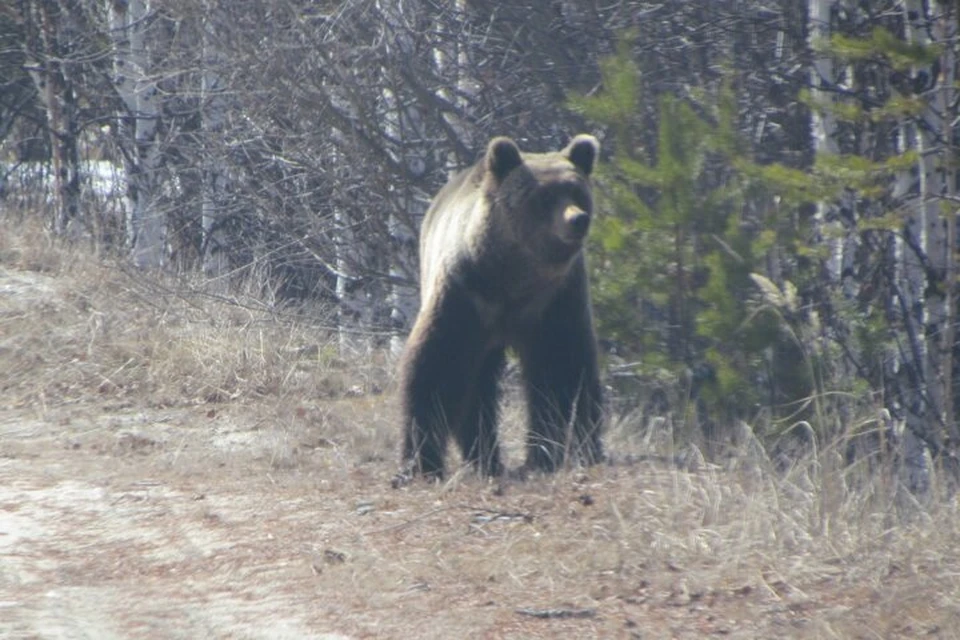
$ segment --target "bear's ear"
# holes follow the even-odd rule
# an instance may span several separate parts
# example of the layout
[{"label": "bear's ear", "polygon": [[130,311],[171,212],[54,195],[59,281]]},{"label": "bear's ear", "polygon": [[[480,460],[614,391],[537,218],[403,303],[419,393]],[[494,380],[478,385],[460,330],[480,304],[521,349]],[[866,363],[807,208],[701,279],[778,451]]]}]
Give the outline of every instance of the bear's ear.
[{"label": "bear's ear", "polygon": [[588,176],[592,173],[596,159],[599,153],[599,143],[595,137],[587,134],[580,134],[574,138],[563,152],[566,157],[581,171]]},{"label": "bear's ear", "polygon": [[488,170],[495,176],[497,180],[502,180],[511,171],[523,163],[520,151],[515,142],[506,137],[496,137],[490,141],[486,154],[486,165]]}]

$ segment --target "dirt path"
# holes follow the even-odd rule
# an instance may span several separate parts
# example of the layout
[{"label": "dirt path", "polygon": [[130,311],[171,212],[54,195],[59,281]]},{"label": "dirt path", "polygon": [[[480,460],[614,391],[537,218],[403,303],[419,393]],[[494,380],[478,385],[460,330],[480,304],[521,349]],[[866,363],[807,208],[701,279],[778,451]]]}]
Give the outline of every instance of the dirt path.
[{"label": "dirt path", "polygon": [[[770,472],[763,457],[743,459],[736,470],[705,464],[691,471],[660,462],[673,456],[647,456],[657,436],[628,421],[619,420],[605,437],[622,463],[499,485],[466,472],[439,486],[420,482],[394,492],[388,485],[396,464],[397,438],[389,394],[359,366],[298,355],[307,332],[269,337],[277,326],[229,308],[175,313],[153,300],[149,287],[119,298],[105,276],[68,280],[0,267],[0,639],[225,638],[251,639],[466,638],[960,638],[960,520],[955,497],[901,511],[883,475],[853,490],[828,456],[802,461],[787,475]],[[522,416],[507,402],[505,444],[509,460],[518,461],[523,437]],[[221,317],[238,312],[236,323]]]},{"label": "dirt path", "polygon": [[[845,583],[844,573],[873,575],[865,566],[842,568],[806,561],[803,583],[774,572],[756,580],[752,569],[729,571],[724,558],[677,561],[669,546],[686,544],[682,537],[649,546],[638,523],[625,537],[609,534],[627,501],[603,496],[635,485],[634,469],[602,472],[597,486],[574,479],[571,494],[555,487],[545,494],[533,484],[513,488],[506,497],[479,484],[451,492],[427,485],[396,493],[387,488],[389,465],[382,461],[343,464],[341,452],[317,447],[312,458],[278,464],[275,434],[245,420],[248,407],[222,407],[215,416],[205,407],[149,412],[99,405],[62,407],[39,416],[24,410],[7,414],[0,424],[0,637],[17,639],[208,638],[320,639],[369,638],[497,638],[784,637],[958,637],[948,567],[921,566],[904,573],[903,560],[892,558],[888,580]],[[659,489],[651,495],[657,509],[667,494]],[[618,548],[620,569],[607,570]]]},{"label": "dirt path", "polygon": [[[276,501],[256,491],[257,482],[231,483],[225,449],[215,442],[229,439],[214,430],[205,450],[193,429],[178,428],[177,421],[191,417],[190,413],[162,416],[162,423],[146,417],[105,413],[97,419],[52,417],[40,421],[23,415],[5,418],[0,431],[0,638],[115,638],[148,637],[339,638],[335,623],[317,615],[314,584],[318,576],[308,548],[283,544],[283,531],[303,524],[296,500]],[[192,449],[204,450],[198,457],[187,451]]]}]

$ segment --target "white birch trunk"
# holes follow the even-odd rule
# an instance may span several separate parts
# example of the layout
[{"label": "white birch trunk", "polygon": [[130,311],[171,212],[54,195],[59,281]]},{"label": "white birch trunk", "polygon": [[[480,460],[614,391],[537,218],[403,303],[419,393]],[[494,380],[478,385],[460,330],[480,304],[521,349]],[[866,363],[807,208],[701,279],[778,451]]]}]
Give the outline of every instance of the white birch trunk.
[{"label": "white birch trunk", "polygon": [[[836,204],[821,201],[817,203],[815,222],[819,236],[830,249],[826,263],[827,275],[832,284],[840,284],[844,266],[844,245],[842,239],[842,228],[835,210]],[[811,131],[815,153],[818,157],[825,154],[836,155],[839,151],[835,138],[836,126],[834,117],[829,109],[815,109],[812,113]],[[811,49],[815,51],[818,45],[829,40],[830,34],[830,10],[834,0],[810,0],[808,5],[809,33]],[[827,56],[817,55],[814,61],[811,80],[811,94],[815,105],[832,102],[832,92],[821,90],[823,84],[831,85],[837,81],[833,61]]]},{"label": "white birch trunk", "polygon": [[[448,33],[442,44],[433,50],[433,63],[438,77],[444,80],[437,93],[447,103],[454,107],[454,112],[446,112],[443,117],[459,140],[461,146],[467,148],[475,148],[474,133],[467,119],[461,116],[468,111],[470,102],[477,97],[480,91],[479,83],[469,73],[470,65],[467,44],[472,34],[461,32],[456,34]],[[466,0],[455,0],[453,18],[445,16],[447,23],[461,26],[468,24],[464,18],[467,8]],[[450,168],[450,176],[461,168],[455,155],[452,151],[450,158],[436,158],[439,162],[447,164]],[[438,24],[437,29],[445,29],[446,25]],[[449,90],[450,86],[454,87],[454,91]]]},{"label": "white birch trunk", "polygon": [[203,233],[203,270],[214,290],[221,291],[227,290],[228,256],[226,235],[221,226],[223,222],[227,184],[226,164],[220,159],[222,149],[218,148],[219,138],[226,120],[227,106],[219,71],[222,56],[217,47],[214,34],[219,22],[226,19],[216,2],[205,0],[202,36],[201,110],[203,140],[201,218]]},{"label": "white birch trunk", "polygon": [[[335,238],[335,262],[336,278],[335,291],[338,303],[337,311],[338,347],[341,357],[348,358],[370,354],[374,346],[371,331],[374,324],[373,315],[377,302],[373,300],[369,286],[364,286],[363,269],[371,264],[372,242],[357,230],[362,229],[363,221],[355,219],[357,212],[348,210],[340,204],[334,212]],[[329,166],[334,180],[345,178],[348,171],[346,161],[339,151],[334,150],[329,157]],[[340,131],[332,130],[332,138],[336,143],[341,137]],[[345,101],[341,106],[347,106]]]},{"label": "white birch trunk", "polygon": [[[396,330],[410,329],[418,309],[418,296],[416,288],[402,284],[417,281],[417,257],[418,237],[417,230],[428,205],[428,199],[419,194],[409,179],[405,180],[399,193],[401,215],[392,210],[387,225],[393,249],[389,265],[390,283],[389,301],[391,326]],[[407,102],[405,96],[398,94],[396,85],[391,86],[389,77],[382,94],[385,111],[385,125],[388,138],[400,141],[395,160],[404,166],[411,178],[422,177],[427,169],[426,144],[422,117],[416,106]],[[386,19],[387,37],[393,48],[390,54],[400,61],[415,54],[411,31],[418,18],[419,3],[399,0],[383,0],[377,4]],[[405,339],[395,334],[390,341],[390,352],[397,356],[402,349]]]},{"label": "white birch trunk", "polygon": [[139,268],[161,268],[165,266],[166,248],[166,225],[164,216],[155,207],[158,185],[158,172],[160,165],[160,149],[156,138],[159,118],[159,103],[156,84],[149,76],[149,52],[147,48],[145,34],[150,7],[149,0],[130,0],[125,3],[112,3],[110,12],[111,24],[111,35],[114,39],[114,69],[116,86],[127,110],[128,118],[121,118],[121,132],[126,135],[133,151],[126,167],[127,190],[129,199],[127,214],[127,241],[133,263]]},{"label": "white birch trunk", "polygon": [[[918,332],[922,330],[922,310],[925,276],[921,265],[910,245],[918,235],[923,223],[919,219],[920,210],[913,209],[905,221],[903,235],[896,236],[894,248],[897,281],[899,293],[903,299],[900,308],[905,315],[904,324],[907,329],[906,343],[902,352],[905,360],[898,368],[901,388],[903,392],[905,428],[902,441],[905,478],[907,485],[913,487],[926,486],[928,479],[925,450],[922,441],[917,435],[926,431],[926,405],[922,379],[924,368],[922,364],[926,359],[926,342]],[[913,179],[908,169],[898,174],[893,195],[896,201],[912,197]],[[911,123],[904,121],[898,136],[898,153],[906,153],[914,148],[915,131]]]},{"label": "white birch trunk", "polygon": [[[906,408],[903,460],[906,485],[913,491],[923,493],[929,488],[930,464],[925,441],[939,442],[945,397],[941,374],[941,341],[945,331],[946,300],[930,277],[945,276],[947,261],[947,247],[944,221],[939,212],[940,198],[944,185],[944,162],[943,149],[937,149],[929,129],[904,121],[900,136],[900,152],[914,151],[918,154],[917,183],[906,170],[898,177],[897,196],[909,199],[903,239],[899,240],[898,265],[901,271],[900,292],[905,297],[904,306],[910,316],[904,320],[908,325],[908,360],[903,368]],[[928,44],[923,28],[909,20],[911,15],[923,20],[924,12],[922,0],[907,0],[903,6],[905,22],[905,37],[908,43]],[[934,130],[941,130],[944,123],[936,107],[927,110],[922,116]]]}]

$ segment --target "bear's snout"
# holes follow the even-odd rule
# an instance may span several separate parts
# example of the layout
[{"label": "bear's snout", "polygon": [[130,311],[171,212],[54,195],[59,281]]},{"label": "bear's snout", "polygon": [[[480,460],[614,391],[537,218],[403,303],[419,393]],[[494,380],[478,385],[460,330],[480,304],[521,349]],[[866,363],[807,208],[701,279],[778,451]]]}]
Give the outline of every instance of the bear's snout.
[{"label": "bear's snout", "polygon": [[567,207],[564,217],[571,235],[579,239],[583,238],[588,232],[591,220],[591,217],[589,213],[575,206]]}]

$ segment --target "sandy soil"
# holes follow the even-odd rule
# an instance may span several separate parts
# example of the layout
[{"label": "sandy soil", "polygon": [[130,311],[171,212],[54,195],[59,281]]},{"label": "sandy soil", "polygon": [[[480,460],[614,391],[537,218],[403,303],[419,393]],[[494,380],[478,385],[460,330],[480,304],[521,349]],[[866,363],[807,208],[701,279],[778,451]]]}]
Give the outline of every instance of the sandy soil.
[{"label": "sandy soil", "polygon": [[[0,638],[258,637],[267,638],[338,638],[336,619],[318,602],[325,552],[317,538],[326,528],[308,494],[298,498],[270,485],[270,473],[244,473],[236,451],[251,434],[227,431],[200,411],[169,412],[159,415],[107,410],[93,414],[66,409],[39,418],[26,412],[4,416],[0,432]],[[208,427],[202,430],[182,427],[193,420]],[[290,537],[298,530],[312,535]]]},{"label": "sandy soil", "polygon": [[[421,483],[396,491],[388,486],[396,463],[389,394],[291,400],[267,394],[261,400],[150,402],[149,396],[101,386],[57,400],[0,386],[0,638],[312,638],[329,640],[347,638],[873,638],[960,637],[960,566],[953,552],[959,539],[955,503],[904,524],[860,505],[851,497],[828,512],[824,487],[728,475],[709,467],[686,471],[652,463],[619,464],[501,486],[464,473],[442,486]],[[30,313],[42,313],[58,293],[54,279],[0,269],[0,367],[26,365],[10,327]]]}]

